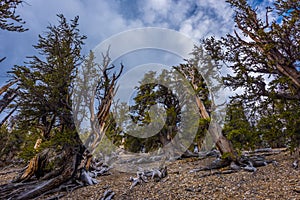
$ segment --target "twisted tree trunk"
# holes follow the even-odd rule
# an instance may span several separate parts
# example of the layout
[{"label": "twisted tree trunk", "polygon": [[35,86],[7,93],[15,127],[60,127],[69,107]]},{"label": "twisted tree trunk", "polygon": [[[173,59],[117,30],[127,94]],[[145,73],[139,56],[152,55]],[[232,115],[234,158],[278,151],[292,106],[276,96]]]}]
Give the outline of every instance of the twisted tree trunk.
[{"label": "twisted tree trunk", "polygon": [[[60,191],[65,189],[76,188],[97,183],[96,179],[95,179],[89,175],[88,171],[93,170],[98,176],[109,169],[105,170],[93,162],[91,153],[83,144],[76,130],[71,111],[69,112],[61,113],[60,117],[53,115],[51,119],[60,118],[61,124],[58,129],[66,138],[66,142],[61,142],[64,144],[56,144],[44,149],[32,158],[24,171],[11,183],[0,186],[0,199],[29,199],[38,197]],[[99,126],[97,131],[95,132],[100,133],[99,137],[93,137],[92,146],[91,150],[94,150],[97,146],[109,124],[108,118],[110,113],[110,109],[115,92],[115,88],[116,80],[120,77],[123,67],[122,65],[119,74],[113,74],[111,78],[108,75],[108,71],[112,69],[107,67],[103,69],[104,83],[104,94],[101,98],[101,103],[98,108],[97,113],[97,118]],[[53,131],[54,122],[49,124],[49,127],[45,127],[48,123],[43,123],[44,127],[41,131],[45,134],[43,138],[45,138],[51,141],[50,132]],[[65,108],[63,109],[67,110],[70,108]],[[47,122],[47,118],[43,120]]]},{"label": "twisted tree trunk", "polygon": [[64,185],[69,185],[77,180],[82,181],[80,177],[81,169],[88,169],[90,160],[88,156],[84,156],[85,154],[85,148],[78,139],[76,140],[78,144],[74,145],[66,144],[60,150],[55,147],[50,147],[43,150],[31,159],[26,169],[11,183],[5,184],[0,187],[1,199],[30,199],[48,193]]}]

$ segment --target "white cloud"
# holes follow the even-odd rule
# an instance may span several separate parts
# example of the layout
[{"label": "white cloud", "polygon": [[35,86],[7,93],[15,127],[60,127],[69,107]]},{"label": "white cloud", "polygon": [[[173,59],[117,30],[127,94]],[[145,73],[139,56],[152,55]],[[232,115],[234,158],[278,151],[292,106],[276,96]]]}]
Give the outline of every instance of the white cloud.
[{"label": "white cloud", "polygon": [[232,11],[228,4],[224,1],[211,0],[205,1],[193,1],[189,0],[185,1],[177,1],[165,0],[161,1],[157,0],[143,1],[138,1],[140,17],[145,25],[150,26],[157,26],[161,27],[174,28],[187,35],[193,38],[198,40],[211,35],[220,36],[232,31],[233,28]]},{"label": "white cloud", "polygon": [[49,1],[31,0],[27,0],[22,7],[18,7],[17,12],[26,22],[25,27],[29,28],[29,31],[22,33],[1,32],[0,38],[1,50],[0,56],[7,56],[6,61],[0,64],[3,72],[10,68],[15,64],[20,65],[26,60],[26,56],[37,54],[31,46],[37,42],[38,34],[43,34],[49,24],[57,24],[57,19],[56,14],[63,13],[69,20],[78,14],[80,17],[79,21],[81,33],[88,36],[84,49],[86,53],[100,42],[109,37],[120,32],[134,28],[149,26],[169,28],[177,30],[194,39],[199,40],[206,36],[214,35],[218,37],[232,31],[233,29],[232,11],[225,1],[213,0],[110,0],[90,0],[86,1],[80,0],[53,0]]},{"label": "white cloud", "polygon": [[120,15],[117,10],[114,10],[114,5],[112,1],[100,0],[102,1],[95,0],[83,1],[69,0],[59,1],[61,0],[43,1],[32,0],[27,2],[32,6],[24,6],[20,13],[26,22],[30,29],[31,33],[36,35],[42,32],[49,23],[55,24],[57,19],[56,15],[61,13],[65,15],[68,19],[71,19],[78,15],[80,16],[79,23],[81,32],[88,36],[87,42],[90,49],[94,47],[96,43],[101,41],[107,37],[111,36],[112,34],[116,34],[129,28],[139,27],[143,24],[138,20],[127,20]]},{"label": "white cloud", "polygon": [[128,20],[121,15],[115,7],[115,1],[103,0],[100,1],[96,0],[83,1],[75,0],[66,0],[62,1],[58,0],[45,1],[33,0],[28,0],[20,7],[18,7],[17,12],[26,22],[25,27],[30,29],[28,32],[22,33],[9,32],[0,30],[1,32],[0,40],[1,46],[0,51],[1,49],[0,57],[7,56],[6,60],[0,64],[3,74],[13,66],[16,65],[22,65],[25,60],[26,62],[26,56],[30,56],[36,54],[32,46],[37,43],[38,38],[38,34],[44,35],[45,28],[51,24],[57,24],[57,18],[56,14],[64,14],[67,19],[72,19],[79,14],[79,28],[82,34],[89,36],[84,47],[85,53],[96,46],[101,41],[112,35],[131,28],[142,27],[143,23],[138,19]]},{"label": "white cloud", "polygon": [[[160,0],[154,0],[128,1],[120,7],[121,0],[113,0],[115,1],[103,0],[100,1],[96,0],[83,1],[75,0],[66,0],[62,1],[58,0],[47,1],[29,0],[23,6],[18,8],[18,12],[26,22],[25,26],[29,28],[28,33],[19,33],[23,39],[13,33],[5,32],[1,41],[3,48],[8,50],[7,57],[20,57],[19,61],[13,64],[21,64],[25,57],[33,53],[31,45],[37,43],[37,35],[43,33],[49,24],[56,24],[57,19],[56,14],[63,13],[68,19],[72,19],[75,15],[80,15],[80,31],[88,36],[86,49],[91,49],[97,44],[106,38],[114,34],[133,28],[148,26],[162,27],[176,29],[196,39],[198,39],[211,32],[217,35],[220,31],[224,32],[228,30],[226,27],[224,30],[224,24],[228,24],[230,16],[226,14],[227,10],[226,3],[221,1],[212,0],[206,1],[194,1],[190,0],[184,1]],[[130,13],[120,14],[124,6],[133,7],[130,2],[137,3],[137,10],[129,10],[134,13],[131,18],[125,17]],[[23,54],[16,54],[12,47],[22,46]],[[208,15],[210,9],[215,11],[216,16]],[[6,39],[7,37],[18,38],[8,41]],[[220,15],[222,20],[216,20]]]}]

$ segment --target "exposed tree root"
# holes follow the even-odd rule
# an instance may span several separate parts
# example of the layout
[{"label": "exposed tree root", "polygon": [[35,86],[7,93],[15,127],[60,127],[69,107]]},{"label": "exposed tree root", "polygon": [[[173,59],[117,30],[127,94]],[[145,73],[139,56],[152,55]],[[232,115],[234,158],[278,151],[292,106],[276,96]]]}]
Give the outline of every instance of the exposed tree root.
[{"label": "exposed tree root", "polygon": [[[274,160],[266,160],[264,156],[260,153],[265,153],[266,151],[273,154],[276,154],[282,150],[272,150],[269,149],[265,150],[259,150],[252,152],[247,152],[247,154],[242,156],[232,162],[230,159],[222,159],[218,158],[208,165],[203,167],[197,168],[190,171],[190,173],[202,171],[213,170],[215,169],[228,168],[227,172],[215,172],[209,175],[211,175],[228,173],[232,173],[236,171],[242,170],[250,172],[254,172],[257,171],[257,167],[260,167],[265,166],[271,163],[276,166],[277,162]],[[205,157],[207,156],[202,156]],[[203,175],[206,176],[208,175]]]},{"label": "exposed tree root", "polygon": [[[4,172],[0,172],[0,175],[4,175],[12,173],[20,172],[24,170],[25,169],[14,169]],[[12,167],[15,165],[13,164],[12,164],[8,166],[3,168],[2,170],[1,168],[2,171]]]},{"label": "exposed tree root", "polygon": [[55,193],[61,191],[71,191],[80,187],[97,183],[95,177],[106,173],[109,169],[107,167],[93,166],[93,177],[89,171],[92,164],[91,156],[88,152],[80,153],[80,147],[77,148],[71,147],[63,147],[62,153],[50,148],[44,150],[31,159],[26,169],[11,183],[0,186],[0,192],[1,196],[0,199],[30,199]]},{"label": "exposed tree root", "polygon": [[100,199],[103,200],[109,200],[113,199],[113,198],[115,194],[114,192],[109,189],[105,190],[105,191],[102,198]]}]

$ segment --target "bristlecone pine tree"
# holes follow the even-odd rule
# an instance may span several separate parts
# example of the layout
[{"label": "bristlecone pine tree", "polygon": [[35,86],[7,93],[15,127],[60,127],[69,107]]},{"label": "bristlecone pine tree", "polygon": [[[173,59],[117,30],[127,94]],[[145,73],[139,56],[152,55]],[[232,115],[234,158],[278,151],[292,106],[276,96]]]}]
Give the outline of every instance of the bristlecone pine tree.
[{"label": "bristlecone pine tree", "polygon": [[[137,88],[137,93],[134,99],[134,104],[130,108],[131,113],[131,117],[136,124],[143,125],[151,123],[157,126],[162,126],[156,135],[145,139],[137,138],[133,138],[129,134],[127,139],[132,141],[137,140],[134,142],[140,143],[140,145],[131,145],[134,149],[130,149],[134,151],[139,151],[143,144],[147,151],[151,151],[151,149],[157,148],[160,146],[164,146],[171,141],[177,131],[177,125],[180,121],[180,111],[179,100],[171,90],[165,86],[161,84],[155,83],[155,80],[160,83],[164,82],[170,85],[176,84],[175,80],[176,78],[172,72],[164,70],[159,75],[154,72],[150,72],[144,75],[144,77],[140,84]],[[166,112],[166,121],[162,124],[163,120],[158,117],[158,119],[154,119],[150,115],[149,109],[154,105],[158,106],[160,109],[164,109]]]},{"label": "bristlecone pine tree", "polygon": [[[76,179],[81,180],[85,171],[89,169],[91,157],[82,143],[76,130],[72,115],[72,106],[71,95],[73,91],[72,82],[76,74],[76,69],[82,62],[84,58],[81,53],[83,42],[86,37],[79,33],[78,24],[78,16],[69,22],[63,15],[58,15],[59,21],[58,26],[50,25],[44,37],[39,34],[39,42],[34,46],[41,56],[32,56],[26,66],[16,66],[11,72],[18,85],[18,96],[16,100],[18,108],[18,112],[16,129],[27,130],[33,130],[39,133],[40,137],[36,144],[36,151],[38,152],[30,161],[26,169],[11,183],[0,186],[1,199],[28,199],[37,197],[43,194],[55,191],[64,184],[74,185]],[[115,88],[111,84],[109,77],[107,76],[108,86],[113,94]],[[103,73],[107,75],[108,71]]]},{"label": "bristlecone pine tree", "polygon": [[[229,34],[219,40],[214,37],[204,40],[204,44],[207,51],[213,60],[220,65],[226,65],[234,72],[224,78],[225,84],[234,89],[243,88],[243,92],[234,96],[235,102],[240,101],[245,109],[253,111],[247,117],[253,121],[260,121],[259,123],[261,128],[266,127],[266,123],[262,121],[265,117],[273,120],[273,122],[268,124],[281,124],[282,134],[287,134],[292,140],[293,146],[299,146],[299,130],[291,129],[292,125],[299,128],[299,117],[297,117],[299,112],[300,90],[300,31],[300,2],[297,0],[275,0],[273,7],[263,8],[254,8],[249,5],[246,0],[229,0],[227,1],[235,11],[234,18],[237,30],[233,34]],[[279,115],[278,113],[279,107],[281,110]],[[263,133],[266,137],[268,133]],[[297,114],[294,117],[292,113]],[[273,114],[269,112],[273,110]]]},{"label": "bristlecone pine tree", "polygon": [[[214,62],[210,58],[206,53],[202,45],[198,47],[195,47],[192,53],[195,56],[189,60],[187,64],[182,64],[174,68],[186,78],[195,92],[195,101],[197,105],[199,114],[201,118],[202,123],[206,124],[207,133],[218,149],[222,155],[224,159],[215,167],[221,167],[227,165],[232,161],[237,159],[236,154],[231,143],[228,139],[223,136],[221,126],[218,121],[216,116],[214,116],[214,110],[212,113],[212,107],[216,107],[213,100],[209,98],[209,88],[210,92],[220,90],[219,77],[220,76]],[[205,144],[203,143],[200,145],[205,146]],[[208,127],[209,121],[211,123]],[[203,77],[206,77],[205,81]],[[200,64],[201,66],[197,66]]]}]

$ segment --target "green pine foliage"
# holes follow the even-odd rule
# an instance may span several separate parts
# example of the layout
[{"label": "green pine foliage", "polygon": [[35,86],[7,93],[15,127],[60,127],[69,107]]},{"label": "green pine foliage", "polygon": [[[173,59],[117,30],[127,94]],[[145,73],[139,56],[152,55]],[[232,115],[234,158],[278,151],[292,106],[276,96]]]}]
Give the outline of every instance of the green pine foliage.
[{"label": "green pine foliage", "polygon": [[[299,62],[300,42],[299,38],[300,22],[300,3],[296,0],[287,1],[283,0],[276,0],[272,6],[267,8],[254,8],[245,0],[227,0],[235,12],[234,18],[236,27],[233,34],[228,34],[220,39],[212,38],[205,39],[203,42],[207,52],[218,66],[227,66],[231,71],[223,80],[225,85],[235,90],[239,89],[240,92],[236,93],[232,98],[232,105],[230,105],[228,111],[227,123],[223,131],[238,149],[245,149],[259,147],[282,147],[286,146],[291,147],[299,146],[299,123],[300,79]],[[259,18],[258,11],[266,14],[263,18]],[[275,19],[270,21],[271,16]]]},{"label": "green pine foliage", "polygon": [[76,75],[77,67],[83,62],[83,57],[81,54],[81,50],[85,37],[80,34],[78,28],[78,16],[69,22],[63,15],[58,15],[58,25],[52,25],[48,26],[44,36],[40,35],[38,42],[34,47],[40,55],[28,57],[29,61],[23,66],[17,66],[13,68],[11,74],[18,82],[19,89],[17,102],[18,110],[16,130],[21,132],[28,138],[24,145],[24,150],[22,157],[31,157],[30,151],[35,152],[32,148],[35,144],[31,141],[37,139],[36,136],[44,141],[44,149],[46,145],[59,149],[65,144],[74,145],[76,138],[78,138],[73,120],[71,104],[72,81]]},{"label": "green pine foliage", "polygon": [[246,115],[244,107],[241,102],[234,101],[233,100],[228,107],[226,119],[226,122],[223,129],[223,133],[232,143],[234,147],[238,150],[247,150],[255,148],[259,142],[260,139],[255,129],[250,123]]},{"label": "green pine foliage", "polygon": [[1,148],[0,153],[0,166],[5,163],[17,158],[19,153],[21,152],[21,150],[23,142],[26,138],[21,134],[19,134],[19,132],[14,131],[5,124],[0,127],[0,144]]},{"label": "green pine foliage", "polygon": [[280,147],[288,147],[292,150],[300,144],[300,131],[299,126],[300,122],[299,118],[300,114],[300,109],[298,101],[282,100],[277,100],[270,105],[264,111],[261,118],[258,120],[256,128],[264,143],[273,148]]},{"label": "green pine foliage", "polygon": [[[185,79],[177,70],[186,70],[185,65],[181,65],[177,68],[175,67],[170,70],[162,70],[160,74],[151,71],[145,74],[143,79],[137,88],[137,92],[133,99],[134,103],[130,108],[129,118],[134,122],[129,123],[128,120],[124,125],[123,132],[125,140],[125,149],[134,152],[140,152],[143,147],[149,152],[155,151],[162,147],[172,140],[177,134],[180,134],[179,130],[182,122],[181,120],[183,117],[186,119],[190,116],[182,116],[189,113],[189,110],[184,110],[187,112],[182,113],[179,100],[180,96],[186,92],[186,87],[182,86],[183,82],[178,80]],[[201,119],[198,121],[194,122],[194,120],[187,120],[185,128],[193,130],[195,126],[199,128],[194,139],[194,142],[200,145],[206,133],[209,123],[209,119]],[[191,83],[188,81],[183,81],[189,84],[194,84],[199,86],[195,92],[205,103],[208,108],[210,107],[210,102],[208,96],[208,90],[203,79],[200,74],[197,78],[193,79],[199,81]],[[142,134],[136,128],[136,124],[142,127],[150,123],[155,123],[162,127],[156,134],[146,138],[141,138],[132,136]],[[161,109],[165,110],[166,118],[164,124],[161,124],[163,120],[156,116],[151,116],[150,108],[155,105]],[[194,95],[192,99],[180,99],[186,103],[184,104],[189,104],[189,101],[194,101]],[[193,151],[193,145],[189,148]],[[188,130],[183,130],[186,132],[191,132]],[[183,108],[188,109],[188,107]]]},{"label": "green pine foliage", "polygon": [[146,74],[140,84],[137,88],[137,94],[134,98],[134,105],[130,109],[131,113],[131,117],[135,123],[141,126],[146,125],[150,123],[155,123],[160,124],[161,119],[154,116],[150,117],[150,107],[154,105],[158,105],[162,109],[166,110],[166,120],[161,130],[154,136],[143,139],[144,138],[135,138],[131,136],[127,136],[127,141],[125,147],[128,147],[132,150],[137,151],[141,150],[142,145],[146,148],[146,151],[151,151],[156,149],[166,144],[176,135],[177,131],[178,123],[180,123],[180,108],[178,100],[171,90],[162,84],[158,83],[166,83],[170,84],[175,83],[172,79],[172,73],[168,72],[167,70],[163,70],[160,75],[155,72],[150,72]]},{"label": "green pine foliage", "polygon": [[10,31],[23,32],[29,30],[25,28],[23,26],[25,23],[20,16],[16,14],[16,8],[21,5],[25,1],[19,0],[2,0],[4,1],[0,1],[0,29]]}]

